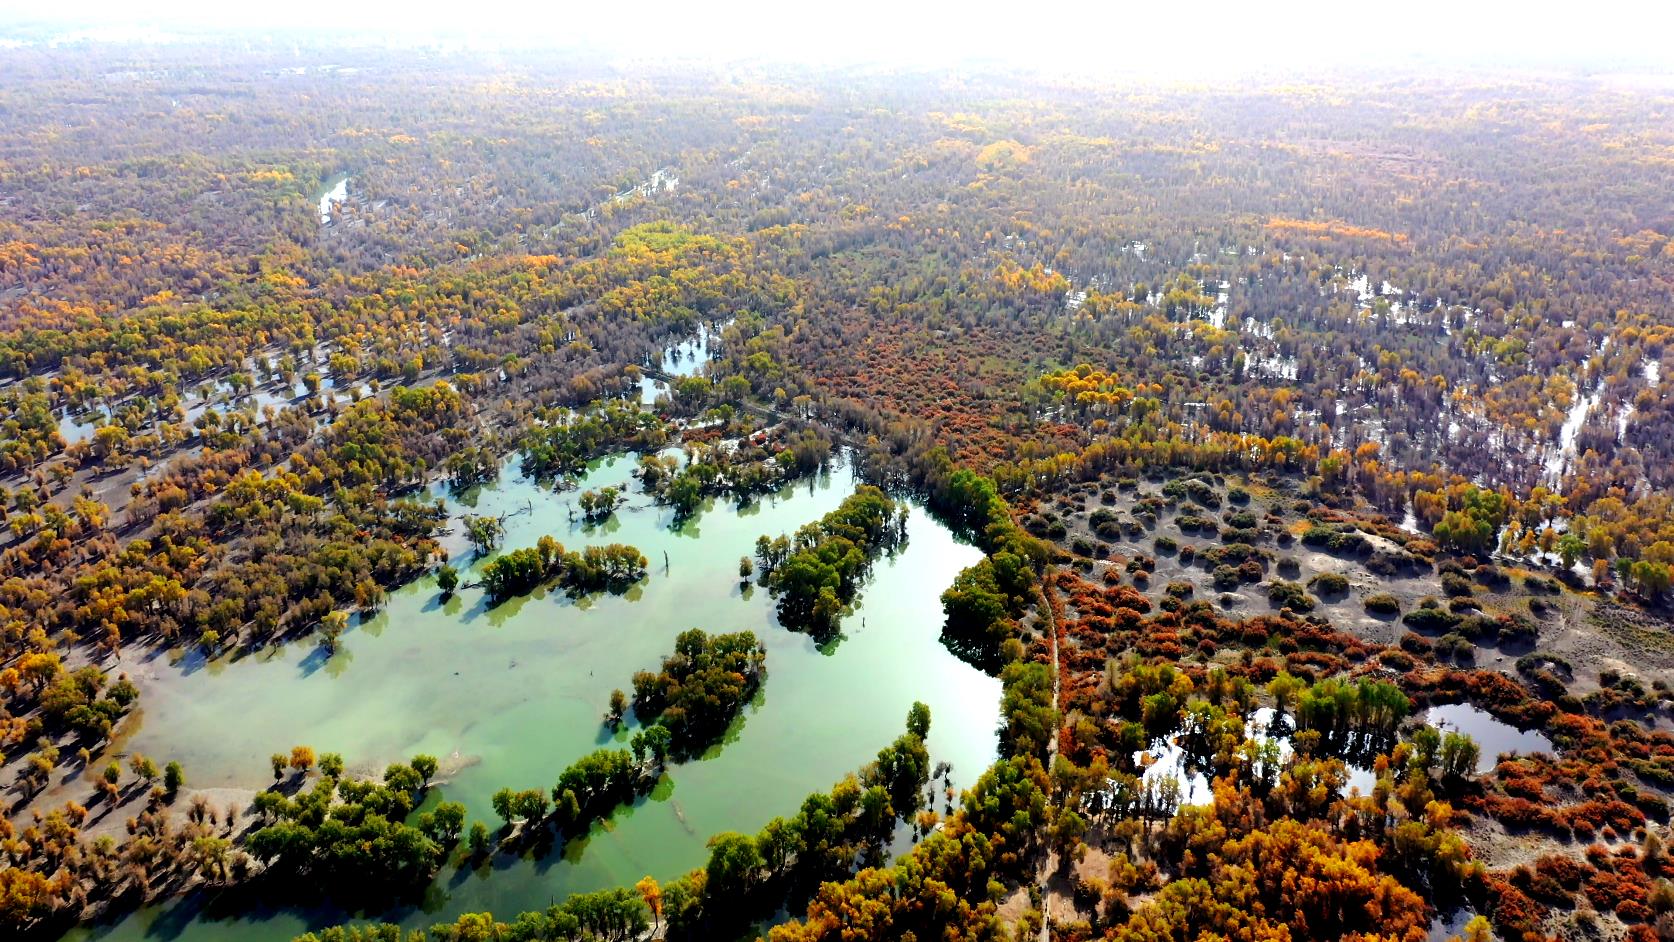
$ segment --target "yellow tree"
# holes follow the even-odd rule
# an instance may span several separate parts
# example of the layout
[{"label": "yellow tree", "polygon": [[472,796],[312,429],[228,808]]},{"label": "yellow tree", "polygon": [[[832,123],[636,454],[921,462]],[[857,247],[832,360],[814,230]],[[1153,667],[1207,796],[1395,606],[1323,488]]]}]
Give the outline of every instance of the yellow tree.
[{"label": "yellow tree", "polygon": [[654,878],[647,875],[636,884],[635,888],[640,894],[653,915],[654,920],[653,935],[655,935],[660,925],[660,919],[662,908],[662,894],[660,886]]}]

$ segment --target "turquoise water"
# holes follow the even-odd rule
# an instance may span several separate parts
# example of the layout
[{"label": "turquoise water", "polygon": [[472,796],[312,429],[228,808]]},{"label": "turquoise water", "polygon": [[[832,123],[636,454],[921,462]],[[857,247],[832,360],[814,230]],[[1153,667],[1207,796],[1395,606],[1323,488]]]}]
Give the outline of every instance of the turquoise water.
[{"label": "turquoise water", "polygon": [[[497,788],[548,788],[571,760],[612,740],[600,723],[612,688],[629,689],[632,672],[656,666],[682,630],[755,631],[769,650],[765,690],[723,742],[699,760],[675,766],[653,794],[540,860],[501,858],[479,872],[445,867],[421,906],[360,915],[424,927],[464,912],[489,910],[506,917],[585,891],[630,884],[647,874],[666,881],[704,862],[706,838],[725,829],[752,832],[867,761],[901,733],[910,703],[921,699],[932,707],[931,760],[951,762],[955,786],[967,786],[995,759],[1000,683],[955,659],[939,643],[941,590],[981,554],[914,505],[903,550],[879,561],[837,643],[822,647],[778,626],[766,591],[740,585],[736,567],[759,534],[788,532],[834,508],[857,484],[847,464],[742,508],[713,503],[680,527],[631,482],[632,456],[596,464],[579,486],[630,485],[631,502],[601,527],[583,526],[573,490],[561,493],[513,474],[454,502],[478,513],[508,514],[505,549],[527,546],[549,533],[570,547],[620,541],[638,546],[651,561],[649,578],[626,593],[576,599],[548,590],[489,609],[473,587],[443,603],[431,577],[396,591],[379,614],[345,633],[333,655],[309,639],[266,654],[214,661],[160,657],[127,666],[142,690],[142,718],[128,745],[150,756],[181,761],[194,788],[263,788],[272,781],[267,756],[299,743],[344,754],[352,770],[370,773],[419,751],[442,758],[441,797],[465,803],[472,818],[496,824],[489,798]],[[141,911],[73,937],[84,939],[282,940],[349,915],[331,908],[273,910],[240,905],[241,915],[217,919],[214,900],[201,896]],[[443,542],[461,565],[467,551],[457,532]]]}]

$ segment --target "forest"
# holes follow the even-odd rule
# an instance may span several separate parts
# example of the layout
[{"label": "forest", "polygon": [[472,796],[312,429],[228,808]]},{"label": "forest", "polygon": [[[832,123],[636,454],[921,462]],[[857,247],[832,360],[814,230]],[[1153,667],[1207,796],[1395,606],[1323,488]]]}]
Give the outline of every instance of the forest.
[{"label": "forest", "polygon": [[[1673,938],[1674,384],[1661,382],[1674,343],[1674,94],[1599,77],[1368,72],[1240,85],[1103,84],[1005,72],[748,70],[373,47],[73,44],[0,47],[0,934],[53,940],[89,927],[119,940],[171,903],[268,917],[330,899],[333,915],[252,938],[350,940],[860,939],[1649,940]],[[405,741],[384,751],[257,741],[265,716],[224,716],[255,774],[232,784],[133,743],[170,703],[158,671],[215,673],[306,649],[305,676],[419,613],[459,619],[461,649],[506,643],[492,632],[530,611],[560,621],[615,603],[593,657],[654,617],[679,621],[672,649],[599,679],[586,751],[505,763]],[[850,774],[773,812],[740,790],[748,825],[698,836],[704,858],[550,897],[545,908],[425,917],[426,890],[579,866],[624,822],[691,794],[707,760],[775,727],[781,660],[807,648],[836,659],[884,622],[887,601],[867,594],[935,525],[971,559],[945,583],[912,587],[932,604],[939,647],[996,692],[986,766],[952,769],[917,695],[899,737],[838,758]],[[654,517],[670,540],[734,538],[734,512],[754,550],[713,552],[701,580],[741,614],[722,624],[638,601],[681,572],[668,553],[617,531]],[[782,530],[749,519],[827,481],[852,466],[858,483]],[[881,691],[831,688],[827,723]],[[470,773],[495,779],[487,810],[456,794]],[[509,651],[500,684],[524,682],[533,653]],[[508,481],[528,484],[527,505],[495,503]]]}]

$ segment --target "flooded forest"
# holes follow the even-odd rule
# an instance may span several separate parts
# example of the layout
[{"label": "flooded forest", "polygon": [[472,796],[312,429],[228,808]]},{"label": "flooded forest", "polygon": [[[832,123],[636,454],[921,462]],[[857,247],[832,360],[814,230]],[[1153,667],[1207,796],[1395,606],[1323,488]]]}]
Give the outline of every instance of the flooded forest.
[{"label": "flooded forest", "polygon": [[1339,940],[1398,942],[1673,939],[1674,384],[1664,379],[1674,324],[1674,91],[1599,78],[1372,73],[1242,84],[1099,83],[995,71],[723,68],[388,47],[2,42],[0,54],[0,937],[87,942],[601,942],[605,940]]}]

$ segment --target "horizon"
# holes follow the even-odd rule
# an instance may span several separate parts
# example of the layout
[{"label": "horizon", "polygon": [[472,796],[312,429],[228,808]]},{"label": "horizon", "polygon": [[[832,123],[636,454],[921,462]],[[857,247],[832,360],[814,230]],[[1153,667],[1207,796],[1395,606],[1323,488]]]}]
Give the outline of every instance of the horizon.
[{"label": "horizon", "polygon": [[1378,9],[1344,9],[1314,0],[1292,6],[1281,16],[1234,3],[1210,2],[1186,13],[1155,9],[1120,11],[1085,3],[1056,3],[1023,20],[1010,5],[991,2],[955,5],[944,0],[901,8],[874,0],[850,4],[839,18],[811,8],[792,11],[756,0],[732,0],[722,6],[697,9],[660,0],[640,5],[632,21],[601,8],[567,11],[536,8],[516,0],[485,0],[466,11],[431,0],[399,5],[383,0],[351,6],[302,0],[284,9],[237,9],[204,0],[168,0],[140,13],[115,0],[91,0],[72,13],[42,15],[37,6],[0,0],[0,48],[129,45],[152,46],[228,41],[319,48],[422,49],[443,52],[516,55],[549,52],[631,61],[657,61],[724,67],[749,64],[901,70],[968,68],[1090,79],[1139,76],[1170,83],[1260,79],[1349,71],[1381,74],[1424,70],[1576,76],[1674,74],[1674,53],[1662,39],[1674,29],[1674,10],[1643,10],[1621,0],[1592,5],[1584,17],[1557,3],[1451,5],[1429,0],[1401,7],[1399,23],[1385,22]]}]

